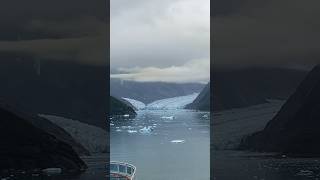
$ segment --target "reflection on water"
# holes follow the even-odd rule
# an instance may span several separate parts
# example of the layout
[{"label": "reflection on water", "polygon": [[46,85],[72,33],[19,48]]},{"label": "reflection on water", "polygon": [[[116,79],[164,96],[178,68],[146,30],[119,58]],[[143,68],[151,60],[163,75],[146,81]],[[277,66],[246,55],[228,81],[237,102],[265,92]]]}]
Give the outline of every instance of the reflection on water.
[{"label": "reflection on water", "polygon": [[282,157],[273,157],[268,154],[251,153],[247,152],[235,151],[215,151],[212,155],[213,159],[214,177],[215,180],[233,180],[237,179],[246,180],[312,180],[320,180],[320,159],[308,158],[288,158],[284,156]]},{"label": "reflection on water", "polygon": [[209,158],[210,156],[209,148],[210,138],[209,117],[208,113],[183,110],[147,110],[143,111],[139,111],[137,117],[133,119],[125,118],[112,118],[110,126],[111,144],[111,161],[122,161],[130,163],[137,167],[137,172],[136,176],[138,180],[209,180],[210,176]]}]

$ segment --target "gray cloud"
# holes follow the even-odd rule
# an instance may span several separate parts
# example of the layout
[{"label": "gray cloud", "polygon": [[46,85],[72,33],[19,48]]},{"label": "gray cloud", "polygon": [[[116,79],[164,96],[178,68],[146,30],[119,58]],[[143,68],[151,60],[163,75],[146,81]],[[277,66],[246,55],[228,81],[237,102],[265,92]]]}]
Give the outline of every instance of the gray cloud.
[{"label": "gray cloud", "polygon": [[320,2],[313,0],[306,1],[296,0],[291,1],[285,0],[279,0],[265,1],[259,0],[257,1],[247,1],[241,5],[239,9],[235,12],[223,15],[216,15],[212,18],[213,30],[214,66],[236,67],[251,66],[281,66],[299,68],[308,68],[320,62],[319,46],[318,43],[320,39],[319,31],[320,27],[320,23],[318,20],[320,13],[318,9]]},{"label": "gray cloud", "polygon": [[5,0],[0,2],[0,21],[4,28],[0,28],[0,52],[5,53],[10,52],[20,54],[28,54],[38,58],[63,61],[71,61],[104,66],[107,64],[107,27],[107,2],[103,0],[72,0],[68,1],[60,0],[53,1],[47,0],[31,0],[27,2],[16,0]]},{"label": "gray cloud", "polygon": [[0,41],[0,52],[12,52],[19,53],[32,54],[36,58],[47,60],[71,61],[79,63],[95,65],[101,65],[106,66],[107,62],[106,55],[105,44],[101,37],[101,36],[95,38],[91,37],[87,38],[61,39],[44,39],[38,40],[18,41]]},{"label": "gray cloud", "polygon": [[[146,73],[150,74],[148,70],[154,70],[153,75],[169,70],[172,70],[172,66],[178,67],[182,67],[190,61],[197,59],[207,59],[209,62],[210,52],[210,0],[165,0],[161,1],[155,0],[138,0],[134,3],[130,3],[124,6],[128,0],[113,0],[111,3],[111,64],[112,69],[138,67],[140,72],[128,72],[133,74],[130,78],[139,76]],[[154,80],[158,80],[159,77],[152,76]],[[203,73],[207,70],[203,68]],[[165,78],[169,81],[169,77]],[[210,77],[208,72],[207,77]],[[150,78],[148,81],[152,81]]]},{"label": "gray cloud", "polygon": [[120,71],[124,73],[116,74],[112,74],[110,78],[117,78],[125,80],[144,82],[168,82],[183,83],[192,82],[207,83],[210,79],[209,80],[210,68],[210,59],[196,59],[198,60],[193,60],[186,63],[180,66],[172,66],[164,68],[153,67],[139,68],[140,67],[132,68],[121,68]]}]

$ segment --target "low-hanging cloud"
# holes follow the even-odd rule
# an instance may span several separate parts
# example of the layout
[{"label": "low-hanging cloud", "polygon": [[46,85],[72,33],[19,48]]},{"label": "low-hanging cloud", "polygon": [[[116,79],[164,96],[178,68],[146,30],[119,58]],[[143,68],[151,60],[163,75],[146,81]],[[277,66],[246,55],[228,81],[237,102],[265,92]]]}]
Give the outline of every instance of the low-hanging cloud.
[{"label": "low-hanging cloud", "polygon": [[193,82],[202,83],[206,83],[209,81],[210,69],[210,63],[209,59],[200,59],[192,60],[180,66],[173,66],[161,68],[157,67],[148,67],[140,68],[142,67],[126,68],[122,68],[118,70],[123,73],[117,74],[111,74],[110,77],[119,79],[124,80],[132,81],[147,82],[165,82],[184,83]]},{"label": "low-hanging cloud", "polygon": [[111,3],[111,56],[111,68],[117,69],[121,67],[126,67],[128,68],[136,66],[145,67],[157,67],[162,68],[170,66],[177,66],[185,63],[191,59],[200,59],[204,57],[209,61],[210,51],[210,0],[165,0],[161,1],[155,0],[138,0],[133,3],[125,3],[129,0],[112,0]]}]

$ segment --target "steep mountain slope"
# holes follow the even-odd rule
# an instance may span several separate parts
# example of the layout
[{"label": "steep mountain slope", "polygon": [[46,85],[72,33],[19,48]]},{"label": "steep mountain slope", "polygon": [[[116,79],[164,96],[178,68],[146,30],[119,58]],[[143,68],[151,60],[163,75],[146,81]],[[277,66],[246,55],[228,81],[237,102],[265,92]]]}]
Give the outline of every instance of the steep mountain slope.
[{"label": "steep mountain slope", "polygon": [[5,98],[7,102],[11,102],[19,104],[25,108],[28,112],[32,112],[36,114],[49,114],[56,115],[78,120],[89,124],[101,127],[105,127],[105,117],[108,87],[106,76],[107,76],[107,68],[104,66],[84,65],[70,62],[55,61],[45,60],[41,61],[41,70],[35,68],[36,62],[32,56],[14,54],[14,55],[0,53],[1,62],[0,71],[0,82],[1,86],[0,93],[0,98]]},{"label": "steep mountain slope", "polygon": [[128,98],[137,100],[143,102],[144,104],[148,104],[154,101],[162,99],[188,95],[197,92],[201,91],[205,85],[201,84],[192,83],[180,84],[173,83],[153,82],[143,82],[125,81],[121,81],[117,79],[111,79],[110,84],[110,91],[111,95],[118,98],[118,99],[123,98]]},{"label": "steep mountain slope", "polygon": [[208,83],[204,89],[203,89],[199,95],[192,103],[187,105],[186,108],[187,109],[194,109],[204,111],[210,111],[210,96],[211,98],[210,91],[210,83]]},{"label": "steep mountain slope", "polygon": [[38,128],[44,131],[49,134],[50,134],[54,136],[61,141],[69,145],[80,155],[88,155],[90,154],[88,150],[78,142],[67,132],[62,128],[51,122],[47,119],[31,113],[26,113],[22,107],[18,107],[18,105],[13,105],[11,102],[10,105],[9,105],[0,100],[0,107],[6,108],[6,110],[10,110],[14,112],[18,115],[20,115],[24,117],[26,121],[27,121],[37,128]]},{"label": "steep mountain slope", "polygon": [[13,108],[1,102],[0,105],[0,170],[11,169],[15,169],[32,170],[38,168],[42,169],[55,167],[64,169],[62,171],[83,171],[86,167],[85,163],[80,159],[72,147],[52,134],[46,132],[34,124],[34,116],[14,110]]},{"label": "steep mountain slope", "polygon": [[293,93],[295,89],[303,79],[306,76],[307,72],[303,71],[289,69],[275,68],[249,68],[247,69],[228,70],[220,69],[214,69],[212,82],[214,87],[211,91],[213,95],[213,105],[214,111],[227,110],[227,109],[247,107],[249,106],[266,103],[268,99],[286,99]]},{"label": "steep mountain slope", "polygon": [[110,106],[108,115],[110,116],[119,115],[124,115],[126,114],[134,116],[136,115],[136,113],[132,107],[117,99],[111,96],[110,97]]},{"label": "steep mountain slope", "polygon": [[287,101],[276,116],[272,119],[262,131],[253,134],[244,139],[240,146],[241,149],[247,149],[261,151],[272,151],[296,155],[315,156],[320,156],[320,145],[318,142],[320,138],[320,130],[319,132],[320,124],[320,83],[320,66],[316,66],[309,74],[296,90],[295,92]]},{"label": "steep mountain slope", "polygon": [[40,116],[45,118],[56,124],[61,127],[67,132],[78,142],[84,147],[92,154],[97,153],[102,153],[107,152],[108,145],[106,140],[107,136],[108,138],[107,131],[101,128],[83,123],[78,121],[61,117],[49,115],[40,115]]}]

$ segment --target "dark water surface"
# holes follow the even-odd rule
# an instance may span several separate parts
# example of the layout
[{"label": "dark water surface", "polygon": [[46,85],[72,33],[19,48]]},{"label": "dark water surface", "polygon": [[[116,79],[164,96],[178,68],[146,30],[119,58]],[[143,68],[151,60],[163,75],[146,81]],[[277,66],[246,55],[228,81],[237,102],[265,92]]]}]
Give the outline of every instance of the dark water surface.
[{"label": "dark water surface", "polygon": [[317,159],[313,158],[289,158],[284,156],[282,157],[273,157],[269,154],[263,154],[246,152],[236,151],[215,151],[211,156],[213,157],[214,179],[217,180],[320,180],[320,158]]},{"label": "dark water surface", "polygon": [[100,155],[95,155],[88,157],[82,157],[82,158],[86,163],[88,165],[88,169],[84,172],[78,175],[43,175],[35,173],[33,174],[21,174],[23,173],[18,174],[14,174],[0,175],[0,179],[3,180],[94,180],[107,179],[106,165],[108,157],[107,154],[98,154]]},{"label": "dark water surface", "polygon": [[133,119],[125,118],[115,118],[111,119],[110,133],[111,139],[111,154],[110,158],[114,161],[122,161],[130,163],[137,167],[136,176],[138,180],[210,180],[210,152],[209,148],[210,140],[209,113],[189,111],[187,110],[145,110],[139,111],[137,117]]}]

